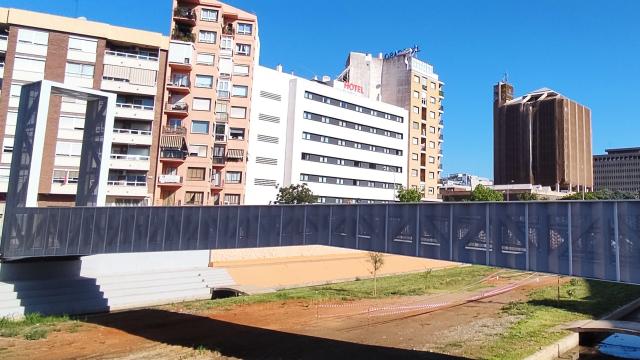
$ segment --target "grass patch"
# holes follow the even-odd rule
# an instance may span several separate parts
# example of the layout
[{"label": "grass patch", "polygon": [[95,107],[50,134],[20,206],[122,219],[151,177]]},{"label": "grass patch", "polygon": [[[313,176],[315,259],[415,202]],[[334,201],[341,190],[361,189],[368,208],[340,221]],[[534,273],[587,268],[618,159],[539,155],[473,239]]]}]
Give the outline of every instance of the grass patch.
[{"label": "grass patch", "polygon": [[0,337],[17,337],[21,336],[28,340],[37,340],[46,338],[51,331],[56,331],[59,325],[70,322],[70,319],[66,316],[45,316],[36,313],[32,314],[27,314],[24,319],[18,320],[14,320],[6,318],[0,318]]},{"label": "grass patch", "polygon": [[619,307],[640,297],[640,286],[628,285],[581,279],[574,279],[560,286],[560,297],[558,301],[557,286],[550,286],[533,291],[528,295],[528,301],[511,303],[503,307],[503,314],[510,316],[523,316],[524,318],[511,327],[508,331],[475,354],[478,358],[487,359],[521,359],[533,353],[542,347],[547,346],[569,334],[570,332],[558,329],[559,325],[576,320],[598,318]]},{"label": "grass patch", "polygon": [[[373,297],[373,279],[363,279],[343,283],[283,290],[272,293],[192,302],[170,305],[169,308],[179,308],[196,311],[211,309],[226,309],[239,305],[297,300],[320,301],[346,301],[364,299],[422,295],[454,291],[476,282],[496,271],[494,268],[482,266],[468,266],[466,267],[457,267],[430,272],[428,276],[423,273],[419,273],[382,277],[377,279],[377,296]],[[476,289],[483,285],[476,285]]]}]

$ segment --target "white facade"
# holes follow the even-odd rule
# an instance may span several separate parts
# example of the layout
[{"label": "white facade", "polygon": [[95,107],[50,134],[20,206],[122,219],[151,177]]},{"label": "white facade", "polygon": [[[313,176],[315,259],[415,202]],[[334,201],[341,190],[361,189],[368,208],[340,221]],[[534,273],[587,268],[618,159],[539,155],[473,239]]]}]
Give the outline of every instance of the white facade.
[{"label": "white facade", "polygon": [[253,100],[254,104],[251,121],[246,197],[246,204],[266,204],[275,201],[279,186],[283,187],[293,184],[306,183],[322,202],[333,203],[395,201],[395,185],[406,186],[407,142],[407,111],[401,108],[372,100],[360,94],[357,90],[307,80],[263,67],[257,67],[255,71]]}]

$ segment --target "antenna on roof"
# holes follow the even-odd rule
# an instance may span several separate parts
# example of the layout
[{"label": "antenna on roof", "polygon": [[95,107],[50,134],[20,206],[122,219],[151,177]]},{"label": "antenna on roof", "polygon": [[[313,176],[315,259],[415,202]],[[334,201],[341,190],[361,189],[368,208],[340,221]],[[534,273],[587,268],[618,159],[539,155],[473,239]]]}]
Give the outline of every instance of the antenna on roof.
[{"label": "antenna on roof", "polygon": [[508,72],[505,71],[503,75],[503,77],[502,82],[504,83],[508,83],[508,76],[509,78]]}]

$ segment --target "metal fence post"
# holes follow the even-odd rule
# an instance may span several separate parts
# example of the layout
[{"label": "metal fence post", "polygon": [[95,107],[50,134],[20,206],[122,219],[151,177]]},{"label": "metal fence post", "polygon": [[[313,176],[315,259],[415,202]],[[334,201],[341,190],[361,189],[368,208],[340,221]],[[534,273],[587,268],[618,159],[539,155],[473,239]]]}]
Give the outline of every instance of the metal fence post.
[{"label": "metal fence post", "polygon": [[384,244],[385,253],[388,253],[388,235],[389,231],[388,227],[389,209],[389,205],[387,204],[385,208],[385,235],[384,233],[385,246]]},{"label": "metal fence post", "polygon": [[616,274],[616,280],[619,281],[621,280],[620,252],[619,224],[618,215],[618,203],[617,200],[614,204],[613,214],[614,218],[614,237],[616,246],[615,247]]},{"label": "metal fence post", "polygon": [[529,248],[529,207],[528,203],[525,203],[525,213],[524,218],[525,230],[524,234],[525,244],[525,252],[526,256],[525,263],[525,268],[528,272],[530,267]]},{"label": "metal fence post", "polygon": [[491,242],[490,233],[490,221],[489,217],[491,204],[487,203],[485,205],[485,231],[486,261],[486,265],[490,265],[490,246]]},{"label": "metal fence post", "polygon": [[453,261],[453,205],[450,204],[449,207],[449,259]]},{"label": "metal fence post", "polygon": [[[150,227],[152,216],[152,208],[147,208],[148,212],[149,211],[148,215],[147,232],[146,231],[147,236],[146,241],[146,245],[145,250],[149,250],[150,231]],[[108,216],[107,218],[106,225],[108,229]],[[105,242],[105,250],[106,248],[106,240]],[[110,208],[108,213],[110,213]]]},{"label": "metal fence post", "polygon": [[359,249],[359,212],[360,208],[357,204],[356,206],[356,220],[355,237],[356,249]]},{"label": "metal fence post", "polygon": [[260,237],[261,219],[261,211],[262,207],[258,207],[258,215],[257,228],[256,243],[256,247],[260,248]]},{"label": "metal fence post", "polygon": [[416,251],[415,256],[418,257],[419,255],[420,234],[420,205],[416,205],[416,233],[415,237],[416,241]]},{"label": "metal fence post", "polygon": [[303,235],[302,239],[303,241],[303,245],[306,245],[306,237],[307,219],[307,210],[308,206],[306,205],[302,205],[304,206],[303,225]]},{"label": "metal fence post", "polygon": [[240,208],[238,205],[237,210],[237,215],[236,228],[236,232],[235,247],[237,250],[239,242],[240,226]]},{"label": "metal fence post", "polygon": [[[163,252],[165,249],[165,245],[166,231],[166,227],[169,209],[170,208],[165,208],[165,216],[163,228],[163,237],[161,249]],[[119,245],[119,239],[118,241],[118,247]]]},{"label": "metal fence post", "polygon": [[568,205],[568,211],[567,209],[568,218],[567,222],[568,226],[568,243],[569,249],[568,247],[569,265],[569,275],[573,275],[573,267],[572,246],[572,219],[571,202],[569,202]]},{"label": "metal fence post", "polygon": [[[82,238],[82,231],[84,220],[84,214],[85,210],[84,207],[81,211],[80,222],[79,231],[78,233],[80,238],[81,236]],[[76,252],[76,254],[78,254],[81,243],[81,239],[79,238],[78,241],[78,246]],[[119,233],[120,229],[118,229],[118,235],[119,237]],[[29,225],[33,226],[32,224]]]},{"label": "metal fence post", "polygon": [[[133,223],[131,235],[131,252],[134,252],[135,242],[135,233],[137,217],[137,209],[136,209],[132,212],[134,212]],[[106,222],[105,224],[105,229],[106,227]]]},{"label": "metal fence post", "polygon": [[333,206],[329,206],[329,223],[328,228],[329,232],[328,237],[328,245],[331,246],[332,244],[332,218]]},{"label": "metal fence post", "polygon": [[220,223],[221,211],[222,207],[220,206],[219,205],[218,209],[216,229],[215,240],[215,244],[214,248],[217,249],[219,248],[219,229]]},{"label": "metal fence post", "polygon": [[285,207],[281,206],[280,218],[279,233],[279,246],[282,246],[282,242],[283,224],[283,216],[284,208]]},{"label": "metal fence post", "polygon": [[181,208],[181,217],[180,228],[179,239],[178,250],[182,250],[182,238],[184,219],[184,208]]}]

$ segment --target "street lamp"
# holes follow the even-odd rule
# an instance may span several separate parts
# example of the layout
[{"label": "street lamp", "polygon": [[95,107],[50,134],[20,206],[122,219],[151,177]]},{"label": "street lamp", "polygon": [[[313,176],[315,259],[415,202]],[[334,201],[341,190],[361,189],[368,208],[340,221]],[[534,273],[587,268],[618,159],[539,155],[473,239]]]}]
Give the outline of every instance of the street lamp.
[{"label": "street lamp", "polygon": [[506,194],[507,194],[506,199],[507,202],[510,201],[510,188],[511,184],[515,183],[515,180],[510,180],[508,184],[507,183],[507,187]]}]

